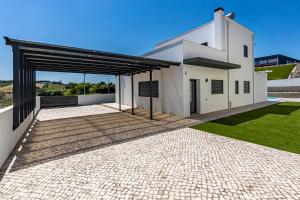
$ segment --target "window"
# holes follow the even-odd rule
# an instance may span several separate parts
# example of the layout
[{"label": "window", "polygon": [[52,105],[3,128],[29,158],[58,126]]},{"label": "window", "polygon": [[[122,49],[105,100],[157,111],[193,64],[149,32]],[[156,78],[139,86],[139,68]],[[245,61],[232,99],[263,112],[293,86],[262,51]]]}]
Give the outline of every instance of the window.
[{"label": "window", "polygon": [[236,80],[235,83],[235,94],[239,94],[239,81]]},{"label": "window", "polygon": [[201,45],[208,46],[208,42],[203,42],[205,43],[201,43]]},{"label": "window", "polygon": [[[139,92],[139,96],[146,97],[150,97],[150,81],[146,81],[142,82],[139,82],[138,86]],[[158,81],[152,81],[152,97],[156,97],[158,98],[159,91],[158,86]]]},{"label": "window", "polygon": [[223,80],[212,80],[211,83],[211,93],[214,94],[223,94]]},{"label": "window", "polygon": [[250,81],[244,81],[244,93],[250,93]]},{"label": "window", "polygon": [[248,46],[246,45],[244,45],[244,57],[248,57]]}]

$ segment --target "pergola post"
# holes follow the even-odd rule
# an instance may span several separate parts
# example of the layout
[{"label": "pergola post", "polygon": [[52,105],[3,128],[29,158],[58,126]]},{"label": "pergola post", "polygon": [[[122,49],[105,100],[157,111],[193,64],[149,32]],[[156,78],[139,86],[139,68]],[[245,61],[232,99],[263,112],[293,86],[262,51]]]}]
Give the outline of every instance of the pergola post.
[{"label": "pergola post", "polygon": [[132,102],[132,107],[131,112],[133,116],[134,114],[134,76],[132,73],[131,78],[131,91],[132,101],[131,104]]},{"label": "pergola post", "polygon": [[149,93],[150,99],[150,120],[154,119],[153,118],[153,107],[152,92],[152,67],[150,67],[150,72],[149,70],[150,76],[150,95]]},{"label": "pergola post", "polygon": [[84,74],[84,95],[86,95],[86,86],[85,88],[86,82],[86,74],[84,72],[83,76]]},{"label": "pergola post", "polygon": [[20,69],[20,60],[21,54],[20,56],[20,51],[19,47],[15,46],[12,47],[13,51],[13,106],[13,130],[14,130],[19,126],[20,122],[20,90],[21,92],[20,83],[20,74],[21,76]]},{"label": "pergola post", "polygon": [[123,111],[121,109],[121,75],[119,75],[119,111]]}]

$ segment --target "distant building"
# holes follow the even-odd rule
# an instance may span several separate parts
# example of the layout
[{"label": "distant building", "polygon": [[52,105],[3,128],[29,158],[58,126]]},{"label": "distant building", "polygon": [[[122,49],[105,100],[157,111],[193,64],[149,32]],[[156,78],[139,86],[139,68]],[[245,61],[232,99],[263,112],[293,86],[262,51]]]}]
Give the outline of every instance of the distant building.
[{"label": "distant building", "polygon": [[295,59],[290,57],[279,54],[275,55],[267,56],[255,58],[255,67],[270,66],[275,65],[279,65],[293,63],[300,62],[300,60]]}]

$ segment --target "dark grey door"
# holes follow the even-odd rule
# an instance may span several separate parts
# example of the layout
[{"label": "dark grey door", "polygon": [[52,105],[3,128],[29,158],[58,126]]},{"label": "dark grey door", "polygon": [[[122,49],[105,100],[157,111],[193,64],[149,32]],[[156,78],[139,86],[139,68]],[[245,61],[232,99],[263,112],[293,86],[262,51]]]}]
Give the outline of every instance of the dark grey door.
[{"label": "dark grey door", "polygon": [[190,113],[195,113],[197,112],[196,93],[196,80],[190,80]]}]

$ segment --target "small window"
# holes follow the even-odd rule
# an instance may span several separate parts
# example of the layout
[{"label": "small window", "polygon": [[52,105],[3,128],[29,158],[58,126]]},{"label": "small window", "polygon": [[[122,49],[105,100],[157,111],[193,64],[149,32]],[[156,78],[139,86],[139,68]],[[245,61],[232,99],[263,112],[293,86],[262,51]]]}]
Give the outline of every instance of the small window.
[{"label": "small window", "polygon": [[201,43],[201,45],[208,46],[208,42],[203,42],[205,43]]},{"label": "small window", "polygon": [[211,93],[214,94],[223,94],[223,80],[212,80],[211,83]]},{"label": "small window", "polygon": [[236,80],[235,83],[235,94],[239,94],[239,81]]},{"label": "small window", "polygon": [[248,46],[246,45],[244,45],[244,57],[248,57]]},{"label": "small window", "polygon": [[244,81],[244,93],[250,93],[250,81]]},{"label": "small window", "polygon": [[[150,97],[150,81],[146,81],[142,82],[139,82],[138,86],[139,92],[139,96],[144,97]],[[157,97],[157,99],[159,95],[158,82],[158,81],[152,81],[152,97]]]}]

